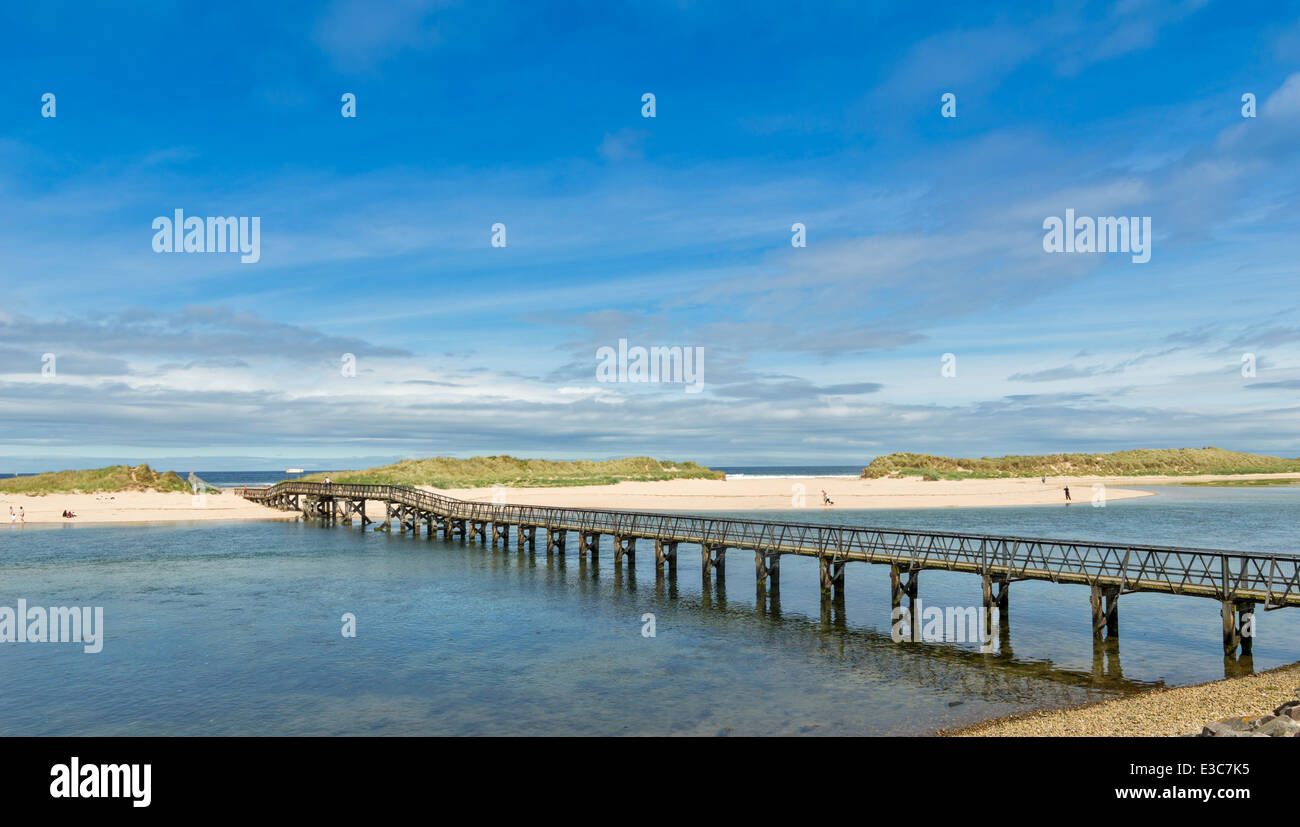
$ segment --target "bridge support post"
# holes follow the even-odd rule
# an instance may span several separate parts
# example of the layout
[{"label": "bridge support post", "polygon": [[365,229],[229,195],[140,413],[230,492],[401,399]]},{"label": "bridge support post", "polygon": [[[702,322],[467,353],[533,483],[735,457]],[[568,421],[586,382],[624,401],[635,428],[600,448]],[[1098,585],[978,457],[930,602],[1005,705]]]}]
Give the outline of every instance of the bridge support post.
[{"label": "bridge support post", "polygon": [[779,589],[780,557],[779,553],[772,552],[756,551],[755,555],[756,577],[759,589],[768,588],[775,592]]},{"label": "bridge support post", "polygon": [[522,551],[526,548],[530,551],[535,550],[535,546],[536,526],[520,524],[517,527],[517,547]]},{"label": "bridge support post", "polygon": [[597,559],[599,551],[600,537],[600,533],[596,532],[579,532],[580,542],[580,552],[584,555],[589,553],[593,562]]},{"label": "bridge support post", "polygon": [[1094,584],[1091,588],[1090,604],[1091,602],[1093,638],[1102,639],[1104,629],[1106,639],[1118,637],[1118,600],[1120,593],[1120,587]]},{"label": "bridge support post", "polygon": [[726,547],[721,545],[705,544],[701,546],[702,552],[702,573],[705,580],[710,580],[715,569],[720,580],[725,576],[725,555]]},{"label": "bridge support post", "polygon": [[620,536],[615,535],[614,540],[615,566],[621,566],[622,559],[625,555],[630,566],[635,566],[635,551],[636,537]]},{"label": "bridge support post", "polygon": [[344,498],[341,503],[342,513],[342,522],[346,524],[352,524],[354,516],[358,516],[363,527],[372,521],[366,516],[366,500],[362,499]]},{"label": "bridge support post", "polygon": [[1240,654],[1244,656],[1252,655],[1255,626],[1254,619],[1255,601],[1240,599],[1222,600],[1223,638],[1225,656],[1235,657],[1240,649]]},{"label": "bridge support post", "polygon": [[510,524],[502,522],[496,522],[494,521],[492,525],[492,547],[495,548],[499,541],[505,547],[509,547]]},{"label": "bridge support post", "polygon": [[1010,581],[1006,575],[984,573],[982,577],[982,586],[983,606],[987,617],[991,616],[991,611],[995,606],[998,611],[999,622],[1005,622],[1008,616],[1009,600],[1009,589]]},{"label": "bridge support post", "polygon": [[890,564],[891,593],[891,623],[895,623],[900,616],[897,610],[901,609],[903,597],[907,597],[908,601],[907,614],[910,619],[910,634],[907,639],[914,642],[921,641],[921,619],[917,610],[919,569],[904,568],[897,564]]},{"label": "bridge support post", "polygon": [[657,572],[661,572],[666,565],[670,575],[675,575],[677,562],[677,549],[678,541],[655,539],[655,566]]},{"label": "bridge support post", "polygon": [[563,529],[548,528],[546,539],[546,551],[549,557],[553,552],[558,552],[562,557],[565,549],[568,531]]},{"label": "bridge support post", "polygon": [[821,588],[823,592],[833,592],[837,595],[842,595],[844,587],[844,574],[846,563],[842,561],[836,561],[829,557],[823,556],[819,558]]},{"label": "bridge support post", "polygon": [[482,544],[486,544],[487,540],[487,522],[480,520],[474,520],[470,522],[470,539],[476,540]]}]

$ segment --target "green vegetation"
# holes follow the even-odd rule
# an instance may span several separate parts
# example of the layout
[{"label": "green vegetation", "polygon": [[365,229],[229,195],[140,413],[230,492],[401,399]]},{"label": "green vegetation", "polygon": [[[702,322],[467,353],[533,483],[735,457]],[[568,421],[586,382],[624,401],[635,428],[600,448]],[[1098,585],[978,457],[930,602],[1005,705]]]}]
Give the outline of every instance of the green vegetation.
[{"label": "green vegetation", "polygon": [[[646,457],[638,457],[601,461],[579,461],[571,462],[517,458],[506,455],[460,459],[441,457],[422,459],[408,459],[391,465],[355,471],[328,472],[331,482],[362,484],[423,485],[442,489],[484,487],[500,484],[515,487],[577,486],[610,484],[622,481],[648,481],[686,478],[723,479],[726,474],[688,462],[661,461]],[[303,476],[306,481],[322,481],[326,473]]]},{"label": "green vegetation", "polygon": [[22,476],[0,480],[0,491],[17,494],[42,495],[57,493],[87,493],[152,490],[159,491],[190,491],[190,486],[180,477],[172,471],[159,473],[144,464],[137,466],[121,465],[89,470],[51,472],[30,476]]},{"label": "green vegetation", "polygon": [[928,480],[1056,476],[1089,476],[1208,475],[1284,473],[1300,473],[1300,460],[1242,453],[1208,447],[1198,449],[1135,450],[1103,454],[1061,454],[1038,456],[1008,456],[993,458],[967,459],[908,453],[896,453],[874,459],[863,471],[862,478],[878,478],[890,476],[920,476]]}]

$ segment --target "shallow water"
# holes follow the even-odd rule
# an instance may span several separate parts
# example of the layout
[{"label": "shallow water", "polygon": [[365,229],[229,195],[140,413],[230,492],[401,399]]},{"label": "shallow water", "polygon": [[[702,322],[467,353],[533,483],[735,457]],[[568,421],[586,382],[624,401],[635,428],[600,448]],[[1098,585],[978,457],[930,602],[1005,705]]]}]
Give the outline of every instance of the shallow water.
[{"label": "shallow water", "polygon": [[[451,541],[302,523],[206,524],[132,526],[65,525],[0,531],[0,605],[104,606],[106,634],[102,653],[86,654],[75,644],[0,644],[0,735],[371,734],[918,734],[1034,707],[1098,699],[1155,684],[1196,682],[1224,676],[1217,602],[1149,593],[1121,597],[1119,648],[1095,650],[1090,636],[1087,587],[1024,582],[1012,585],[1007,644],[999,654],[982,655],[975,644],[894,644],[890,639],[888,569],[860,564],[848,566],[844,601],[822,608],[814,559],[783,559],[779,606],[758,603],[750,552],[730,551],[723,587],[702,588],[698,549],[682,545],[677,578],[655,579],[652,547],[639,549],[636,570],[617,569],[607,548],[596,565],[582,564],[571,546],[566,560]],[[868,511],[805,509],[761,517],[1294,553],[1300,489],[1165,488],[1159,496],[1090,506]],[[1300,660],[1300,612],[1259,612],[1253,667],[1258,670]],[[929,605],[977,606],[981,596],[977,576],[929,570],[920,574],[920,597]],[[357,615],[357,637],[340,635],[345,611]],[[641,635],[646,612],[655,615],[655,637]]]}]

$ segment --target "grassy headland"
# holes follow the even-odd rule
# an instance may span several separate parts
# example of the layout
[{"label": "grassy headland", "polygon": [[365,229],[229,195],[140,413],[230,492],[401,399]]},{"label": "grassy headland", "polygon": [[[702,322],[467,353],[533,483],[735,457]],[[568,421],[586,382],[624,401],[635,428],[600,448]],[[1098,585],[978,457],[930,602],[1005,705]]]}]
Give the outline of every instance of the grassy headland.
[{"label": "grassy headland", "polygon": [[896,453],[876,458],[865,468],[861,476],[870,479],[891,476],[920,476],[927,479],[961,479],[1054,476],[1171,476],[1292,473],[1300,472],[1300,460],[1236,452],[1209,447],[1198,449],[1135,450],[1098,454],[1062,454],[1031,456],[1014,455],[992,458],[955,458],[913,453]]},{"label": "grassy headland", "polygon": [[190,486],[174,472],[156,472],[146,464],[136,466],[121,465],[89,470],[50,472],[29,476],[14,477],[0,480],[0,491],[17,494],[34,495],[44,495],[58,493],[108,493],[122,491],[190,491]]},{"label": "grassy headland", "polygon": [[[705,479],[724,479],[726,474],[688,462],[661,461],[646,456],[600,461],[559,461],[517,458],[508,456],[489,456],[460,459],[442,457],[403,460],[395,464],[362,470],[328,472],[331,482],[361,484],[420,485],[444,489],[487,487],[498,484],[516,487],[545,487],[603,485],[626,481],[651,481],[690,478]],[[326,473],[306,475],[303,480],[322,481]]]}]

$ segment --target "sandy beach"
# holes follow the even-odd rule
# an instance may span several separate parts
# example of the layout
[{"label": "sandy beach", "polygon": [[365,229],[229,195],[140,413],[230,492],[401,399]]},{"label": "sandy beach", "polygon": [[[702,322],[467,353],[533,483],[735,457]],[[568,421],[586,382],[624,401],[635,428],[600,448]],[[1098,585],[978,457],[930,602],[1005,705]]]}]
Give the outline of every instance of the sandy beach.
[{"label": "sandy beach", "polygon": [[[1065,505],[1064,487],[1069,486],[1074,504],[1091,504],[1094,484],[1104,484],[1106,500],[1148,496],[1152,493],[1122,488],[1118,480],[1098,478],[1049,479],[1045,485],[1040,479],[977,479],[957,481],[926,481],[919,478],[864,479],[831,477],[827,478],[745,478],[722,480],[679,480],[656,482],[624,482],[607,486],[505,489],[506,503],[555,506],[661,511],[736,511],[789,510],[803,507],[820,510]],[[442,490],[446,495],[475,501],[491,501],[496,491],[490,488]],[[820,491],[826,490],[834,506],[823,506]],[[1123,485],[1135,485],[1135,480],[1125,479]]]},{"label": "sandy beach", "polygon": [[[682,512],[790,510],[803,507],[827,511],[861,509],[992,507],[1013,506],[1067,506],[1063,488],[1070,487],[1073,507],[1087,507],[1103,490],[1106,502],[1155,495],[1129,487],[1201,481],[1283,478],[1300,479],[1300,474],[1211,477],[1086,477],[1035,479],[976,479],[956,481],[927,481],[917,478],[745,478],[722,480],[679,480],[619,483],[612,485],[538,488],[505,488],[505,503],[514,504]],[[246,501],[234,493],[212,494],[197,503],[186,493],[120,492],[113,494],[54,494],[43,496],[0,494],[0,519],[7,519],[9,506],[25,508],[27,524],[158,522],[205,520],[293,520],[295,516]],[[499,490],[490,488],[429,490],[455,497],[490,502]],[[821,505],[821,490],[827,490],[834,506]],[[371,517],[383,515],[382,505],[371,504]],[[65,508],[78,514],[74,521],[60,517]]]},{"label": "sandy beach", "polygon": [[[298,517],[247,501],[233,493],[215,494],[209,493],[201,499],[182,492],[127,491],[108,494],[52,494],[44,496],[34,496],[0,493],[0,519],[6,527],[18,528],[8,522],[10,506],[16,513],[21,506],[25,511],[25,524],[181,522],[215,520],[292,520]],[[60,516],[65,509],[73,511],[78,517],[69,519]]]}]

